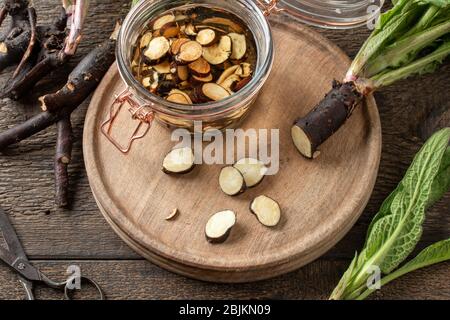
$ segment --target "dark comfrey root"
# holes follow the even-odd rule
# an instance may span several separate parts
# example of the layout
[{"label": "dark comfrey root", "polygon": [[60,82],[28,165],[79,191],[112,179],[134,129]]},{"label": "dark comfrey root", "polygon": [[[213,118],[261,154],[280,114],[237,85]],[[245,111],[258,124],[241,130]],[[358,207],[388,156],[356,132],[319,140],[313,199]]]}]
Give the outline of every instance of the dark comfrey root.
[{"label": "dark comfrey root", "polygon": [[0,26],[8,14],[11,15],[11,22],[6,32],[0,36],[0,71],[7,67],[20,62],[21,58],[28,49],[31,38],[31,30],[28,6],[29,4],[28,0],[6,0],[0,10]]},{"label": "dark comfrey root", "polygon": [[58,207],[66,207],[68,204],[68,191],[69,183],[68,166],[71,160],[72,146],[73,139],[71,121],[70,122],[70,115],[63,118],[57,122],[57,133],[56,152],[54,161],[55,179],[55,202]]},{"label": "dark comfrey root", "polygon": [[[6,0],[0,10],[0,25],[8,13],[11,17],[11,24],[6,33],[0,37],[0,71],[9,66],[18,65],[13,75],[6,85],[0,92],[0,97],[6,97],[17,100],[26,94],[34,85],[51,72],[56,70],[63,65],[74,55],[81,37],[81,30],[86,12],[86,1],[75,1],[72,10],[61,7],[59,17],[49,25],[38,26],[36,13],[29,0]],[[72,22],[70,33],[66,28],[69,12]]]},{"label": "dark comfrey root", "polygon": [[53,94],[46,95],[40,98],[42,105],[42,109],[48,110],[34,116],[23,123],[0,133],[0,151],[10,145],[21,141],[45,129],[55,123],[59,120],[68,116],[92,93],[114,61],[115,57],[115,39],[109,39],[86,55],[72,72],[69,76],[69,80],[63,88]]},{"label": "dark comfrey root", "polygon": [[12,77],[5,87],[1,90],[1,96],[13,99],[19,99],[26,93],[39,81],[51,72],[57,69],[63,65],[69,60],[70,56],[59,54],[64,47],[64,41],[67,35],[65,28],[67,17],[65,10],[61,7],[60,16],[49,26],[36,26],[36,18],[29,18],[35,16],[35,12],[33,8],[28,8],[30,35],[28,45],[23,53],[22,58]]},{"label": "dark comfrey root", "polygon": [[17,143],[43,130],[56,123],[58,132],[55,161],[56,199],[56,204],[60,207],[64,207],[68,205],[67,196],[68,180],[67,167],[70,161],[72,144],[72,132],[70,122],[70,115],[95,89],[115,59],[115,32],[111,38],[94,49],[84,57],[71,73],[65,86],[55,93],[46,95],[40,98],[42,106],[44,111],[32,117],[23,123],[0,133],[0,151],[12,144]]},{"label": "dark comfrey root", "polygon": [[343,125],[349,116],[350,117],[354,109],[363,99],[363,94],[360,93],[360,90],[354,82],[341,83],[334,80],[332,89],[318,105],[305,116],[296,120],[291,130],[291,134],[295,145],[302,155],[310,159],[315,157],[318,153],[317,148]]}]

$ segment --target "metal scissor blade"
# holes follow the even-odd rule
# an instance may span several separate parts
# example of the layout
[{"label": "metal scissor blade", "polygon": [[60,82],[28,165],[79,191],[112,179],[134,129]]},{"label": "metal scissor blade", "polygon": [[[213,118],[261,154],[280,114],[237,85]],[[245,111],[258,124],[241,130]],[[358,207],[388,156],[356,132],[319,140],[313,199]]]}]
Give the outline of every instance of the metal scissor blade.
[{"label": "metal scissor blade", "polygon": [[[14,263],[19,259],[27,261],[28,259],[23,248],[11,223],[7,215],[1,207],[0,210],[0,230],[6,243],[8,250],[6,250],[0,247],[0,258],[11,267],[13,267]],[[32,292],[33,290],[33,282],[28,280],[21,275],[19,280],[25,290],[27,294],[27,299],[30,300],[34,299]]]},{"label": "metal scissor blade", "polygon": [[26,255],[23,248],[11,223],[10,222],[8,217],[4,210],[0,208],[0,231],[2,231],[3,236],[8,247],[9,252],[14,255],[18,258],[27,259]]}]

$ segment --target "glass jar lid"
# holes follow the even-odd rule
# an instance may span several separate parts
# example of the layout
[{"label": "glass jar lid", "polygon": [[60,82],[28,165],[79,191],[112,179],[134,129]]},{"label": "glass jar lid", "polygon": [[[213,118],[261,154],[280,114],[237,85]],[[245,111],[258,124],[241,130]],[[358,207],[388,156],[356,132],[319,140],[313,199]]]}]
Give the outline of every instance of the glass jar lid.
[{"label": "glass jar lid", "polygon": [[266,8],[266,16],[275,12],[280,12],[286,14],[303,23],[326,28],[337,29],[345,29],[357,27],[364,25],[372,28],[379,14],[385,0],[258,0],[259,3]]}]

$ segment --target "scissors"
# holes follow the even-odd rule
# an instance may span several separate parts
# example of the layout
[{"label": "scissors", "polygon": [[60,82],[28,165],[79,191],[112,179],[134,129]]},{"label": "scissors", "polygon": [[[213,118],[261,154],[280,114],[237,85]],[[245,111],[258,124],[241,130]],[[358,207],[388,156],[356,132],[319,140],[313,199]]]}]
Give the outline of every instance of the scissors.
[{"label": "scissors", "polygon": [[[7,265],[19,274],[19,280],[26,292],[26,298],[29,300],[35,300],[33,291],[35,283],[41,283],[51,288],[63,291],[65,299],[71,300],[71,296],[75,289],[73,285],[75,278],[74,276],[70,277],[65,281],[57,282],[50,279],[38,269],[30,263],[26,255],[15,231],[10,222],[6,213],[0,208],[0,234],[2,234],[7,247],[7,250],[0,245],[0,260],[4,261]],[[98,292],[100,301],[106,299],[100,286],[94,281],[89,278],[80,276],[79,278],[80,282],[88,284],[94,287]]]}]

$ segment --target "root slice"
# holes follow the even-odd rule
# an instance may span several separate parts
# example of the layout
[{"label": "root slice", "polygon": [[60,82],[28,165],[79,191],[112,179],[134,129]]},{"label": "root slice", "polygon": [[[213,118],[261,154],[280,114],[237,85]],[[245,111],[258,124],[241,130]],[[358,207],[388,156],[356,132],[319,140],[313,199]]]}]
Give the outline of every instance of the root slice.
[{"label": "root slice", "polygon": [[224,193],[228,195],[233,196],[237,195],[245,191],[245,187],[246,189],[244,178],[240,172],[235,168],[231,166],[227,166],[222,169],[219,176],[219,184],[221,189]]},{"label": "root slice", "polygon": [[250,158],[243,158],[235,163],[233,167],[240,171],[244,178],[246,186],[249,188],[253,187],[259,184],[263,179],[268,170],[266,166],[260,161],[256,159]]},{"label": "root slice", "polygon": [[[174,149],[167,154],[163,161],[163,172],[170,174],[184,174],[190,172],[195,166],[194,162],[195,158],[194,154],[191,148],[187,147],[180,148]],[[182,96],[181,94],[178,95]]]},{"label": "root slice", "polygon": [[207,240],[211,243],[222,243],[227,240],[229,236],[232,229],[236,222],[236,215],[232,210],[228,210],[218,212],[211,216],[206,225],[205,230],[205,235]]},{"label": "root slice", "polygon": [[251,202],[250,207],[250,211],[255,214],[261,224],[270,227],[276,226],[279,222],[281,217],[281,210],[279,204],[274,200],[266,196],[262,195],[257,197]]}]

